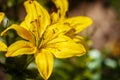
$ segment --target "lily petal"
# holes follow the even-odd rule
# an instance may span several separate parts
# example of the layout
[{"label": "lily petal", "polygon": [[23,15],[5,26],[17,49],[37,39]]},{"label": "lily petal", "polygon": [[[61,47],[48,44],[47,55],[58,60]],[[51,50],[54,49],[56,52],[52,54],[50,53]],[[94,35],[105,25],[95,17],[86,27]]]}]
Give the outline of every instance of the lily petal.
[{"label": "lily petal", "polygon": [[59,21],[65,18],[66,17],[66,13],[68,10],[68,0],[52,0],[53,2],[56,6],[58,10],[57,9],[57,13],[55,12],[52,13],[51,16],[53,22],[57,22],[59,19]]},{"label": "lily petal", "polygon": [[14,24],[13,25],[4,30],[1,34],[2,37],[8,30],[12,29],[16,30],[19,36],[23,38],[32,42],[33,44],[34,42],[34,38],[32,34],[24,28],[18,25]]},{"label": "lily petal", "polygon": [[49,78],[52,72],[53,68],[53,61],[54,63],[53,55],[48,51],[44,49],[43,49],[39,52],[41,53],[36,53],[35,57],[35,61],[38,67],[38,69],[42,77],[46,80]]},{"label": "lily petal", "polygon": [[64,35],[58,35],[60,36],[55,39],[51,41],[46,45],[46,49],[47,49],[53,53],[57,58],[66,58],[76,56],[80,55],[78,56],[80,56],[86,53],[86,50],[83,45],[79,43],[79,44],[75,42],[70,38]]},{"label": "lily petal", "polygon": [[86,43],[84,38],[80,36],[74,36],[73,41],[74,41],[78,44],[82,44],[86,50],[86,53],[88,51],[88,47],[87,43]]},{"label": "lily petal", "polygon": [[32,54],[36,52],[36,48],[29,42],[22,40],[18,40],[20,41],[17,41],[9,46],[6,54],[6,57],[12,57],[25,54]]},{"label": "lily petal", "polygon": [[1,23],[5,15],[4,13],[0,12],[0,23]]},{"label": "lily petal", "polygon": [[7,46],[4,42],[0,41],[0,51],[7,51]]},{"label": "lily petal", "polygon": [[[29,0],[24,3],[28,16],[25,18],[25,22],[28,27],[31,23],[31,21],[36,20],[34,21],[36,21],[36,25],[32,24],[32,27],[29,29],[33,29],[38,28],[37,30],[39,30],[40,37],[42,34],[43,34],[46,28],[50,23],[50,17],[46,9],[41,6],[37,1],[33,0]],[[31,20],[30,19],[31,16]],[[35,26],[37,27],[34,27]]]},{"label": "lily petal", "polygon": [[92,23],[92,22],[91,18],[82,16],[78,16],[80,17],[76,17],[65,19],[63,22],[63,23],[69,26],[74,29],[75,29],[75,33],[77,33],[85,29],[91,25]]},{"label": "lily petal", "polygon": [[56,24],[49,26],[46,30],[44,34],[43,44],[47,43],[47,42],[52,40],[58,36],[60,34],[64,34],[71,29],[70,27],[60,23],[56,23]]},{"label": "lily petal", "polygon": [[28,14],[27,14],[24,21],[21,22],[20,26],[28,30],[32,31],[31,28],[33,28],[31,24],[31,23],[33,20],[33,19],[32,15]]}]

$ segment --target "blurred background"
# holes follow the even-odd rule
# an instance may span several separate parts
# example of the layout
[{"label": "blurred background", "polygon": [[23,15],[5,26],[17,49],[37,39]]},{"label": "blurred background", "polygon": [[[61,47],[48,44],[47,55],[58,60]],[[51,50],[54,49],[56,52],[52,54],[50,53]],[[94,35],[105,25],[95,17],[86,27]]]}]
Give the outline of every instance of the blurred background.
[{"label": "blurred background", "polygon": [[[75,57],[66,59],[55,59],[54,70],[49,80],[120,80],[120,0],[69,0],[69,6],[68,17],[81,16],[87,16],[92,18],[93,22],[92,26],[83,31],[78,35],[80,35],[84,36],[89,47],[88,53],[83,56],[79,57]],[[31,59],[32,55],[28,56],[25,55],[11,58],[6,58],[5,56],[5,52],[0,52],[0,80],[42,80],[41,76],[39,74],[35,64],[33,58]],[[26,14],[23,4],[25,0],[0,0],[0,12],[5,12],[6,16],[0,26],[0,32],[13,23],[20,23],[24,18]],[[15,31],[11,30],[10,30],[8,35],[4,36],[5,37],[0,37],[0,41],[1,40],[5,42],[9,45],[20,38],[18,36]],[[51,4],[50,0],[37,0],[45,7],[49,10],[53,5]]]}]

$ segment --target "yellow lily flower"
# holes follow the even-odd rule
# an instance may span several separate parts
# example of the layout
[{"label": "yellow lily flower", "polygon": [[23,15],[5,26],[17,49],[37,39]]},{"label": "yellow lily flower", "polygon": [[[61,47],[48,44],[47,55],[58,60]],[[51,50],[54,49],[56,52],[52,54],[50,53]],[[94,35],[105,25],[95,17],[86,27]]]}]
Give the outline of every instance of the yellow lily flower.
[{"label": "yellow lily flower", "polygon": [[7,49],[7,47],[5,43],[1,41],[0,42],[0,51],[6,51]]},{"label": "yellow lily flower", "polygon": [[[1,41],[0,42],[0,51],[6,51],[7,49],[7,48],[6,44]],[[1,23],[4,17],[4,13],[2,12],[0,12],[0,23]]]},{"label": "yellow lily flower", "polygon": [[0,12],[0,23],[1,23],[4,17],[4,13],[2,12]]},{"label": "yellow lily flower", "polygon": [[[67,10],[68,6],[67,0],[53,0],[57,7],[57,3],[61,8],[61,10],[60,10],[58,15],[60,14],[64,17],[60,17],[56,19],[57,18],[53,17],[54,15],[57,16],[57,13],[51,14],[51,17],[48,13],[47,10],[40,5],[36,0],[26,0],[24,4],[26,9],[27,15],[25,18],[25,19],[20,25],[14,24],[2,32],[1,35],[4,35],[9,29],[13,29],[16,30],[17,34],[25,40],[21,40],[17,41],[9,46],[7,50],[6,56],[8,57],[12,57],[25,54],[34,54],[36,65],[37,63],[38,69],[42,77],[46,80],[49,78],[52,72],[53,68],[54,60],[54,56],[57,58],[66,58],[76,56],[80,56],[86,53],[86,49],[84,45],[83,44],[83,39],[79,36],[76,35],[76,34],[84,29],[90,25],[91,25],[92,22],[90,18],[86,17],[77,17],[65,19],[65,13]],[[66,4],[66,7],[62,7],[65,6]],[[64,3],[64,5],[61,4]],[[67,9],[64,9],[65,8]]]},{"label": "yellow lily flower", "polygon": [[57,21],[60,21],[66,18],[66,13],[68,10],[68,0],[52,0],[52,1],[56,6],[57,10],[58,8],[57,12],[53,11],[55,12],[52,12],[51,17],[53,18],[51,18],[53,23]]}]

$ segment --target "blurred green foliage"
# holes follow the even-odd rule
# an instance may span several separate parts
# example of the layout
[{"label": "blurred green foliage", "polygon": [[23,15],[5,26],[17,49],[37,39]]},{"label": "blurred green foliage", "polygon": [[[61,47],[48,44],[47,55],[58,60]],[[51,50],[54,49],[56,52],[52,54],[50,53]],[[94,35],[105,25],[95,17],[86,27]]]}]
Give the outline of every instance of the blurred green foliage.
[{"label": "blurred green foliage", "polygon": [[120,1],[120,0],[115,0],[117,1],[113,0],[110,0],[111,5],[113,6],[117,13],[117,16],[120,20],[120,3],[119,5]]}]

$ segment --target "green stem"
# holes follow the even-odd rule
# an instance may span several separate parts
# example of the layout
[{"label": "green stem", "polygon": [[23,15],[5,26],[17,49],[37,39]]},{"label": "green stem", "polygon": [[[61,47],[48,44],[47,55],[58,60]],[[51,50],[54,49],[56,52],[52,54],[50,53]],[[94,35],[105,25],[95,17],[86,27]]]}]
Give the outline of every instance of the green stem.
[{"label": "green stem", "polygon": [[32,55],[33,56],[28,56],[27,58],[27,62],[24,67],[25,70],[29,64],[34,60],[34,56]]}]

